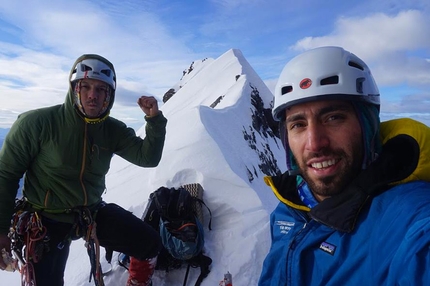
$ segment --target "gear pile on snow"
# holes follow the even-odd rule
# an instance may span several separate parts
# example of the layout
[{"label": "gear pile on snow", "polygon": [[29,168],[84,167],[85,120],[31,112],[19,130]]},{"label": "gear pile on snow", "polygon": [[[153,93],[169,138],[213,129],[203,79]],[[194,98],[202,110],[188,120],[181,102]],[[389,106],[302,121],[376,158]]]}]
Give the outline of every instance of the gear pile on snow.
[{"label": "gear pile on snow", "polygon": [[[184,265],[187,265],[186,274],[184,280],[184,286],[186,283],[190,267],[200,267],[200,274],[195,284],[196,286],[200,285],[203,280],[210,272],[209,267],[212,262],[211,258],[203,254],[204,242],[203,212],[202,206],[206,207],[210,215],[208,227],[211,230],[211,214],[210,210],[203,201],[203,187],[199,184],[189,184],[176,188],[171,188],[161,187],[150,194],[148,204],[142,218],[146,222],[159,232],[162,241],[163,247],[158,256],[156,270],[163,270],[168,271],[180,268]],[[126,267],[128,258],[122,254],[120,256],[120,264]]]}]

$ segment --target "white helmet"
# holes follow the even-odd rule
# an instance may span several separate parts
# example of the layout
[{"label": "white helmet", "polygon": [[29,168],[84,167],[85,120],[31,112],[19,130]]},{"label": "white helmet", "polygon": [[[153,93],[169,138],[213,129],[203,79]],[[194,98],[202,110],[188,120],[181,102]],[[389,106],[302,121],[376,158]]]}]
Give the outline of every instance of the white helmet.
[{"label": "white helmet", "polygon": [[77,62],[70,77],[70,81],[73,82],[80,79],[87,78],[99,80],[104,82],[110,85],[110,86],[114,91],[116,88],[116,76],[113,67],[108,66],[107,64],[99,59],[91,58],[86,58],[81,61]]},{"label": "white helmet", "polygon": [[339,47],[322,47],[307,51],[297,56],[288,62],[284,68],[278,80],[275,90],[273,113],[274,119],[280,121],[284,116],[284,109],[295,104],[316,100],[321,98],[363,101],[379,106],[380,104],[380,97],[378,88],[368,67],[362,60],[355,55]]}]

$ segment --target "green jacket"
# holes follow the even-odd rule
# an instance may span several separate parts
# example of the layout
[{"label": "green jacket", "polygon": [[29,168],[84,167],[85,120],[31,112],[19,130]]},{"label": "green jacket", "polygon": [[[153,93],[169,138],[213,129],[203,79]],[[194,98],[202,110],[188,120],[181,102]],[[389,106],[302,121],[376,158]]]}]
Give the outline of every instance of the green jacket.
[{"label": "green jacket", "polygon": [[[111,160],[114,154],[118,155],[132,163],[144,167],[156,167],[161,159],[165,138],[167,119],[161,114],[150,118],[146,117],[146,137],[142,139],[136,135],[133,129],[127,127],[124,123],[109,116],[99,121],[88,123],[75,108],[72,88],[70,87],[64,104],[30,111],[20,115],[9,131],[0,153],[0,234],[6,234],[9,229],[20,179],[25,173],[23,195],[34,208],[44,210],[47,216],[56,218],[60,221],[72,221],[73,214],[64,214],[67,210],[80,206],[86,206],[90,207],[99,203],[103,192],[106,188],[105,177],[109,169]],[[112,98],[109,110],[113,103]]]}]

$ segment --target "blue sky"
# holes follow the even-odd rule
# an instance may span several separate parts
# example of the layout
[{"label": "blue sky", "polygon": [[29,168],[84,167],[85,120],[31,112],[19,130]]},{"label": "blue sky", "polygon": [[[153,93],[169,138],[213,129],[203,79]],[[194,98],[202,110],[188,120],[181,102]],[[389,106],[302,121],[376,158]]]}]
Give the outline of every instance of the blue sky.
[{"label": "blue sky", "polygon": [[161,99],[165,92],[179,81],[183,71],[195,60],[206,58],[217,58],[232,48],[239,49],[272,91],[283,67],[290,58],[307,49],[327,45],[342,46],[362,58],[369,65],[380,88],[382,99],[382,119],[408,115],[430,125],[430,36],[430,5],[428,0],[405,1],[389,0],[337,1],[305,0],[301,1],[281,0],[207,0],[185,1],[152,0],[98,1],[76,0],[36,1],[28,0],[12,1],[0,0],[0,127],[9,127],[20,113],[27,110],[62,103],[67,92],[69,71],[76,58],[85,53],[98,53],[112,61],[116,67],[118,79],[117,98],[111,115],[136,128],[143,123],[143,116],[136,104],[137,97],[142,94],[149,94]]}]

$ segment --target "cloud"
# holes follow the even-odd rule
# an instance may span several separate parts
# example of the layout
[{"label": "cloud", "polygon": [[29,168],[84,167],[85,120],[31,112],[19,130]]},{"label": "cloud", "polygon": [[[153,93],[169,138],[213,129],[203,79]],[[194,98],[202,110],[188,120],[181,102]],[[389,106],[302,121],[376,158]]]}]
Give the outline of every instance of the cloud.
[{"label": "cloud", "polygon": [[[125,89],[124,98],[133,93],[163,95],[168,88],[180,79],[181,71],[189,65],[194,58],[180,38],[170,34],[156,15],[146,12],[143,6],[134,1],[123,1],[119,4],[112,1],[103,2],[104,8],[93,2],[83,1],[74,1],[72,5],[67,1],[57,1],[49,5],[41,5],[32,1],[10,1],[0,6],[0,18],[8,23],[7,27],[1,30],[7,37],[8,41],[2,36],[0,44],[0,65],[7,68],[0,69],[0,80],[7,85],[2,87],[2,94],[8,94],[11,100],[5,103],[5,108],[26,109],[30,106],[43,106],[63,102],[68,88],[68,77],[70,69],[77,57],[85,53],[99,53],[114,63],[118,76],[118,82]],[[21,13],[24,9],[32,13]],[[33,104],[25,105],[32,100]]]},{"label": "cloud", "polygon": [[51,55],[38,51],[33,50],[13,44],[0,43],[0,73],[0,92],[2,95],[1,105],[3,109],[13,110],[21,113],[29,109],[29,106],[36,106],[40,107],[63,103],[68,87],[68,75],[70,67],[67,68],[67,71],[63,68],[68,59],[61,56]]},{"label": "cloud", "polygon": [[430,65],[428,61],[430,46],[430,38],[423,35],[430,35],[430,19],[429,14],[422,11],[412,10],[407,10],[392,16],[380,13],[373,14],[366,17],[341,18],[336,22],[334,31],[327,36],[315,37],[305,37],[292,46],[292,50],[301,51],[321,46],[330,45],[341,46],[359,56],[370,66],[378,84],[385,85],[407,82],[411,84],[430,85]]},{"label": "cloud", "polygon": [[189,50],[180,38],[170,34],[156,14],[145,11],[145,5],[138,6],[136,1],[134,6],[130,6],[134,2],[127,1],[116,4],[109,2],[101,4],[85,1],[74,1],[73,5],[63,0],[51,5],[39,5],[30,1],[24,1],[27,8],[33,12],[27,16],[22,16],[23,0],[4,7],[3,16],[23,30],[26,46],[31,46],[34,50],[34,45],[39,46],[50,53],[66,55],[74,59],[84,53],[99,53],[109,58],[136,62],[140,59],[148,61],[161,56],[165,59],[173,59]]},{"label": "cloud", "polygon": [[426,93],[418,93],[414,94],[409,94],[404,96],[398,101],[384,100],[383,105],[384,107],[382,111],[386,112],[397,113],[401,112],[402,113],[425,113],[430,114],[430,94]]},{"label": "cloud", "polygon": [[297,42],[293,47],[295,50],[304,50],[324,45],[340,45],[348,49],[353,50],[362,57],[371,60],[377,58],[382,54],[407,50],[426,49],[430,48],[430,38],[424,36],[430,34],[430,20],[425,12],[414,10],[403,11],[394,16],[390,16],[382,13],[378,13],[365,17],[339,18],[335,24],[335,29],[330,35],[321,37],[307,37]]},{"label": "cloud", "polygon": [[[203,0],[190,5],[174,2],[127,0],[122,1],[106,0],[101,2],[78,0],[71,2],[66,0],[42,1],[21,0],[17,1],[4,1],[0,6],[0,66],[5,67],[0,70],[0,93],[7,96],[7,100],[0,98],[1,106],[10,110],[21,111],[63,102],[68,86],[68,74],[76,58],[85,53],[95,53],[103,55],[115,65],[118,77],[117,107],[135,106],[135,96],[144,94],[153,95],[160,99],[168,89],[176,84],[192,61],[207,58],[216,58],[231,48],[240,49],[251,65],[272,90],[275,82],[287,60],[301,51],[322,45],[341,45],[357,54],[367,62],[380,86],[393,86],[404,84],[429,92],[430,66],[429,42],[430,26],[429,5],[423,0],[408,4],[398,1],[370,1],[365,4],[355,4],[350,1],[337,1],[329,4],[314,0],[287,4],[284,0],[255,0],[249,1]],[[326,25],[315,25],[327,21]]]}]

